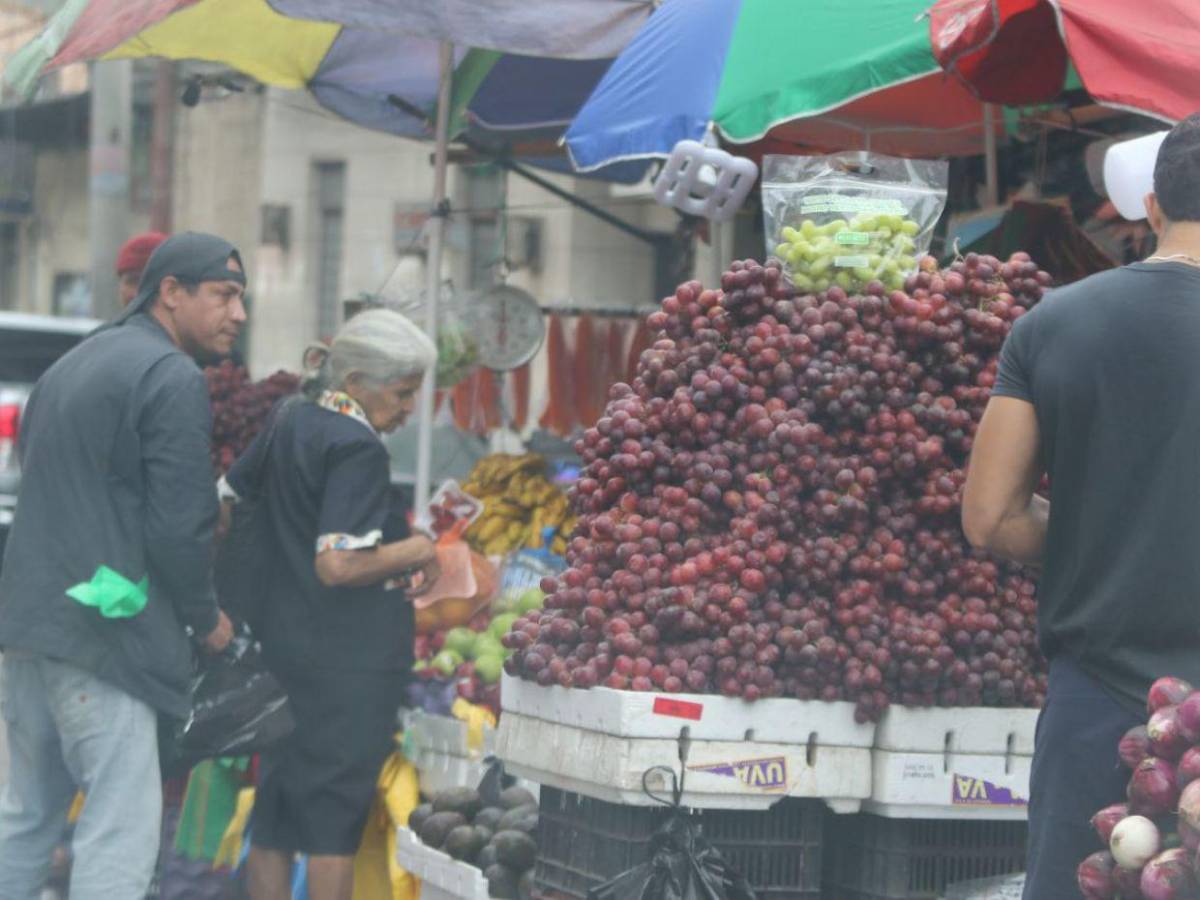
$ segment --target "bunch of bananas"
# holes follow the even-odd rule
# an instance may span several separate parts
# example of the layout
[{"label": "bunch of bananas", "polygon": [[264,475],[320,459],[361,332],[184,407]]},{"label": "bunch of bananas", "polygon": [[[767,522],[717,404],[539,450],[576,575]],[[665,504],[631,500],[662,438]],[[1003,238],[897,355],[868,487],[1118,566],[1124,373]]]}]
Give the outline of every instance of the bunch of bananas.
[{"label": "bunch of bananas", "polygon": [[549,549],[561,555],[576,522],[566,494],[547,479],[545,459],[536,454],[513,455],[493,454],[479,460],[462,486],[463,490],[484,503],[484,510],[466,533],[466,539],[474,549],[487,556],[503,555],[518,549],[542,547],[544,528],[554,528],[554,535]]}]

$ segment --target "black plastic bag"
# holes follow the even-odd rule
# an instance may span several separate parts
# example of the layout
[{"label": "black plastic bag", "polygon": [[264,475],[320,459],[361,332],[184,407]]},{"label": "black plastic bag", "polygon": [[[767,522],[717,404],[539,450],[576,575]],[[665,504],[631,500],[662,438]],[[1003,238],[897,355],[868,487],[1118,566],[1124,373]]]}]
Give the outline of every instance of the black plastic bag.
[{"label": "black plastic bag", "polygon": [[293,732],[295,724],[287,695],[279,681],[267,669],[262,659],[260,646],[244,627],[221,654],[202,657],[192,685],[192,707],[190,716],[175,729],[174,753],[179,759],[194,762],[209,758],[251,755],[273,746]]},{"label": "black plastic bag", "polygon": [[[647,861],[590,890],[587,900],[757,900],[756,894],[744,877],[735,871],[718,851],[703,838],[697,821],[680,806],[682,791],[672,770],[661,769],[671,774],[673,783],[672,814],[651,836]],[[651,769],[643,777],[643,787],[648,795],[655,797],[644,784]]]}]

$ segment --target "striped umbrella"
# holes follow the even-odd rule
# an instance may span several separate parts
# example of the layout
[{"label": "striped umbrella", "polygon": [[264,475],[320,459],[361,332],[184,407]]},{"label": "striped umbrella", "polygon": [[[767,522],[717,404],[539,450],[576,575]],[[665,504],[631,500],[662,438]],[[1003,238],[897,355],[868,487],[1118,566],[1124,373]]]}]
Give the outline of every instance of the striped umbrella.
[{"label": "striped umbrella", "polygon": [[40,74],[79,61],[154,57],[223,63],[265,84],[292,89],[308,89],[323,106],[357,124],[407,137],[430,138],[439,78],[439,44],[454,44],[454,75],[449,132],[452,137],[468,131],[495,144],[550,143],[560,135],[617,54],[648,16],[654,0],[438,0],[196,0],[68,0],[39,36],[12,59],[3,74],[6,84],[27,96],[33,92]]},{"label": "striped umbrella", "polygon": [[[446,199],[447,142],[470,129],[509,144],[561,133],[623,45],[635,33],[657,0],[235,0],[68,0],[43,31],[8,64],[3,77],[10,86],[29,95],[42,73],[73,62],[152,57],[199,60],[228,65],[268,85],[308,89],[322,105],[358,124],[404,136],[432,138],[436,144],[432,208],[440,211]],[[434,401],[432,379],[426,378],[420,399],[415,508],[424,510],[428,497]],[[436,332],[445,216],[433,215],[429,232],[425,328],[431,334]],[[640,172],[610,170],[606,175],[635,181]]]},{"label": "striped umbrella", "polygon": [[748,145],[747,152],[865,148],[898,155],[925,156],[976,154],[985,150],[985,111],[981,102],[956,80],[947,78],[934,56],[925,14],[931,0],[873,0],[868,4],[824,0],[665,0],[610,68],[567,131],[566,142],[576,169],[589,172],[619,160],[664,157],[680,139],[700,139],[711,126],[727,144]]}]

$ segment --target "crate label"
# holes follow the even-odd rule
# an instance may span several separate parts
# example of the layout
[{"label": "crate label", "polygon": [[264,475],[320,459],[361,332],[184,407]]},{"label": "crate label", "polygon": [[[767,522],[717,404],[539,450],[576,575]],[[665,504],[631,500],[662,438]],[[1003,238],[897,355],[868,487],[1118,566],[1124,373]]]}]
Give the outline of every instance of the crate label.
[{"label": "crate label", "polygon": [[786,790],[788,784],[787,773],[787,761],[785,757],[771,757],[712,764],[694,765],[688,766],[689,770],[738,779],[747,787],[771,791],[779,791]]},{"label": "crate label", "polygon": [[996,785],[984,779],[956,774],[952,780],[952,805],[985,806],[1028,806],[1028,799],[1014,795],[1011,789]]},{"label": "crate label", "polygon": [[703,712],[703,704],[663,697],[658,697],[654,701],[652,710],[654,714],[697,721],[701,719]]},{"label": "crate label", "polygon": [[932,762],[921,762],[905,761],[900,777],[903,781],[930,781],[938,779],[937,767]]}]

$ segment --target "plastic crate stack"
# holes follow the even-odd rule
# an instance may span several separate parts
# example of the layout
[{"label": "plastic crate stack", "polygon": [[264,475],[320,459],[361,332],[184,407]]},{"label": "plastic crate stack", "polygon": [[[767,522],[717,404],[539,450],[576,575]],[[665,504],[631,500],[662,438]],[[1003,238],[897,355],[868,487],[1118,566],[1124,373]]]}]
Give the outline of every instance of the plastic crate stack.
[{"label": "plastic crate stack", "polygon": [[[580,900],[590,887],[645,861],[646,840],[666,812],[642,787],[643,772],[661,765],[678,773],[686,759],[685,805],[700,817],[703,832],[747,878],[765,900],[834,896],[851,900],[935,900],[955,883],[1022,871],[1029,773],[1037,711],[1016,709],[890,709],[878,725],[855,723],[851,704],[772,699],[751,704],[725,697],[546,688],[506,677],[496,751],[510,773],[543,785],[537,884],[548,900]],[[668,794],[668,779],[650,776],[649,787]]]}]

